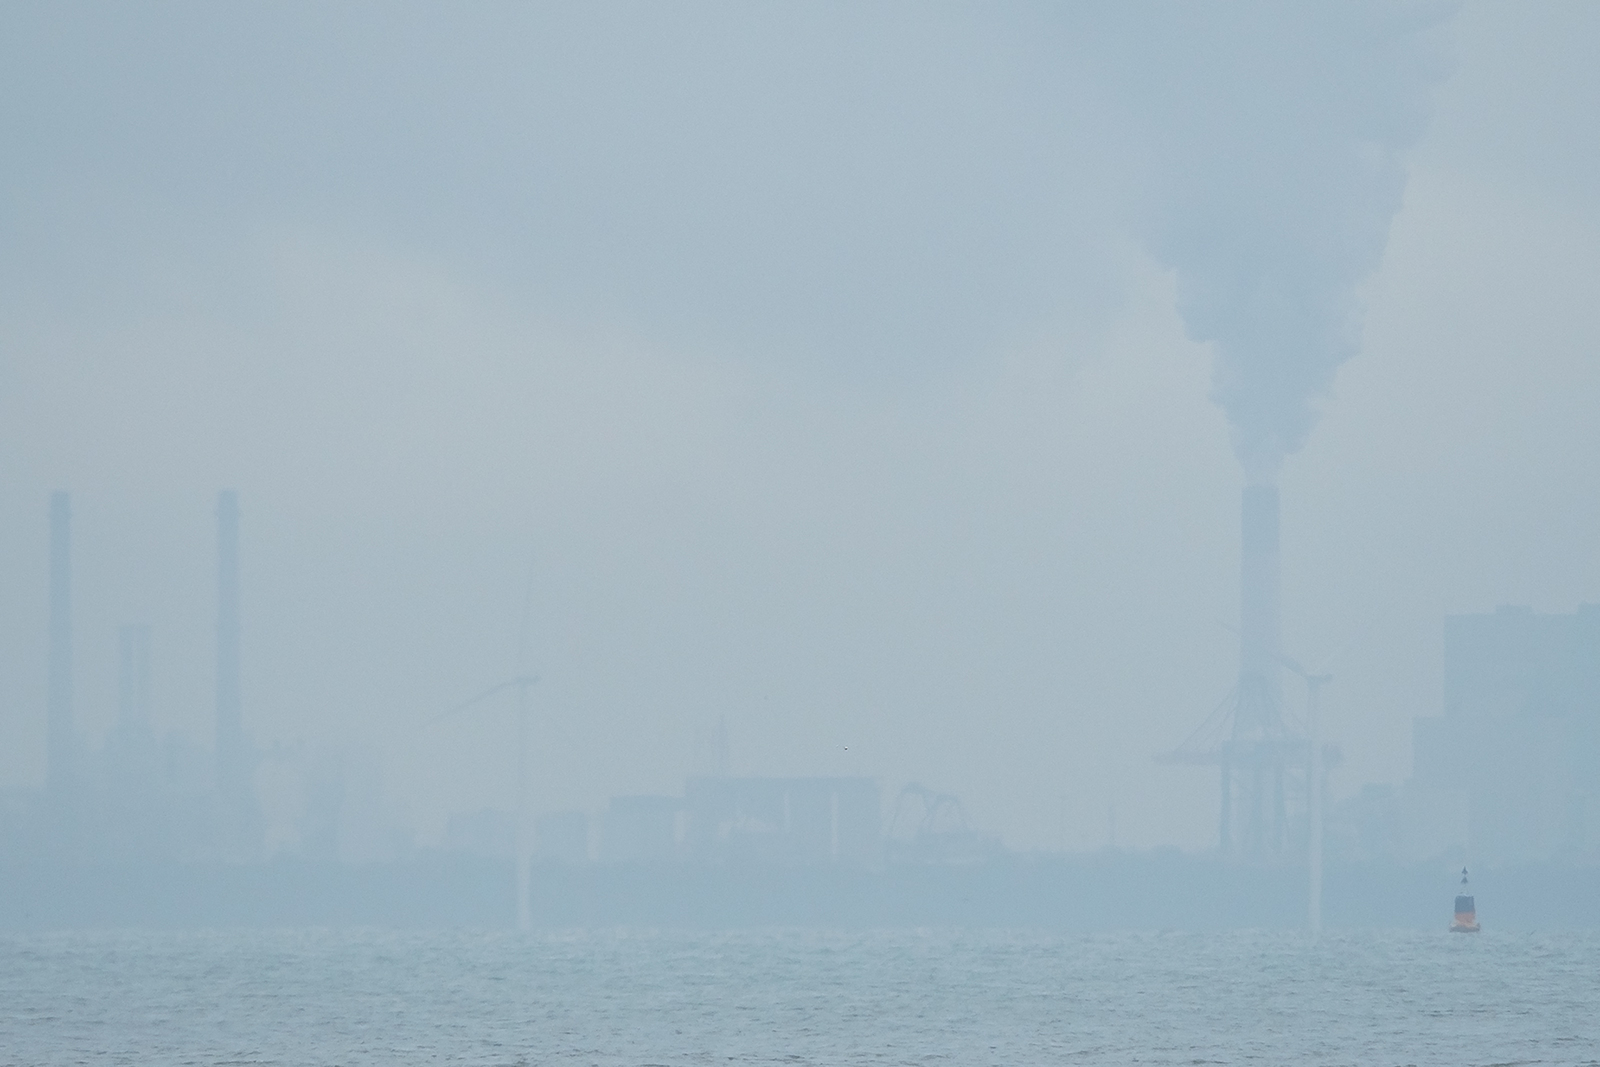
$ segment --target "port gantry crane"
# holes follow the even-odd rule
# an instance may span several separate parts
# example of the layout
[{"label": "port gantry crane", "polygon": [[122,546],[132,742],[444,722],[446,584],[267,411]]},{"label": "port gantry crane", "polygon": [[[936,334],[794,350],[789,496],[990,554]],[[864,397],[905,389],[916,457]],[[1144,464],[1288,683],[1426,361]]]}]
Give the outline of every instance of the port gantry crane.
[{"label": "port gantry crane", "polygon": [[[1198,729],[1177,748],[1156,757],[1163,763],[1218,766],[1220,774],[1219,848],[1225,854],[1241,854],[1258,859],[1282,853],[1288,845],[1288,793],[1295,771],[1303,777],[1309,836],[1319,838],[1322,815],[1322,781],[1328,768],[1339,760],[1339,752],[1321,741],[1320,719],[1321,692],[1333,679],[1324,668],[1312,672],[1290,657],[1273,654],[1278,665],[1303,679],[1308,689],[1305,721],[1285,711],[1274,684],[1260,675],[1244,674]],[[1244,812],[1236,812],[1236,799],[1243,801]],[[1235,826],[1241,823],[1242,834],[1235,835]]]}]

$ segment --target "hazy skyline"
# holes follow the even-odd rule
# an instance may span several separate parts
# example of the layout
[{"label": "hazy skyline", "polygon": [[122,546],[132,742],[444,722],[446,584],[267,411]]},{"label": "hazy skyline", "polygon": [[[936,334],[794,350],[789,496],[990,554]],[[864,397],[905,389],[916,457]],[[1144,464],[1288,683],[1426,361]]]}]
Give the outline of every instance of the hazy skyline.
[{"label": "hazy skyline", "polygon": [[[1318,423],[1283,466],[1284,648],[1308,663],[1339,650],[1325,728],[1345,754],[1335,794],[1409,774],[1412,717],[1439,711],[1442,616],[1516,602],[1558,612],[1600,599],[1595,404],[1600,397],[1600,196],[1596,8],[1465,4],[1460,9],[1379,5],[1316,21],[1269,8],[1219,7],[1200,29],[1237,42],[1208,62],[1179,63],[1205,35],[1164,8],[668,8],[14,7],[1,17],[0,376],[0,786],[43,781],[48,493],[74,493],[77,724],[98,738],[116,717],[118,627],[151,624],[152,721],[211,743],[215,491],[238,489],[242,516],[245,726],[256,742],[368,749],[425,841],[452,811],[510,803],[510,707],[427,728],[428,717],[517,670],[516,642],[531,565],[534,807],[598,809],[612,792],[676,791],[694,764],[694,734],[725,715],[737,774],[866,774],[950,790],[1012,847],[1099,847],[1113,804],[1122,845],[1204,847],[1215,840],[1215,775],[1153,763],[1201,722],[1234,681],[1239,470],[1185,275],[1194,261],[1163,234],[1307,219],[1330,200],[1285,180],[1324,176],[1322,149],[1274,141],[1304,119],[1340,149],[1374,139],[1371,219],[1338,283],[1363,309],[1358,352],[1333,346]],[[1371,42],[1392,83],[1350,76]],[[1269,202],[1248,196],[1255,180],[1289,194]]]}]

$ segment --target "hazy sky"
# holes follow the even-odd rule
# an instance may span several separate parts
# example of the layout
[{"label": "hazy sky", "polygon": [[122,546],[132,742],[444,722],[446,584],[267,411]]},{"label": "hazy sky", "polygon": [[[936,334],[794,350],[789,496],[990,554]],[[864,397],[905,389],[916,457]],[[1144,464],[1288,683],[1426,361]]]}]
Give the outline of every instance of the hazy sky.
[{"label": "hazy sky", "polygon": [[430,715],[517,670],[517,638],[531,565],[534,805],[599,810],[612,792],[676,791],[696,763],[694,735],[725,715],[735,773],[876,775],[890,795],[909,779],[961,794],[975,821],[1019,847],[1098,847],[1113,804],[1123,844],[1201,847],[1215,839],[1214,773],[1157,765],[1224,697],[1235,676],[1239,455],[1282,449],[1285,650],[1309,663],[1337,650],[1327,728],[1346,753],[1335,790],[1407,777],[1412,717],[1439,712],[1442,615],[1514,602],[1559,612],[1600,598],[1600,137],[1600,6],[1460,5],[803,6],[7,5],[0,29],[0,785],[43,780],[47,493],[74,492],[79,728],[96,740],[115,715],[118,625],[151,623],[155,723],[211,742],[215,491],[241,493],[246,726],[259,743],[338,751],[374,767],[425,841],[452,811],[510,802],[512,719],[505,704],[429,728]]}]

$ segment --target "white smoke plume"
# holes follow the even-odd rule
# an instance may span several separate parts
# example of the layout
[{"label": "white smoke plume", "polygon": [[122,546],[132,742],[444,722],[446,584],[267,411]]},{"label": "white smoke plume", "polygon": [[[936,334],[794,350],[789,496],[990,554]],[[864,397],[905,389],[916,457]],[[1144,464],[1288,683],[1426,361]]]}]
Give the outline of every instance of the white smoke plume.
[{"label": "white smoke plume", "polygon": [[1357,352],[1361,340],[1357,286],[1378,267],[1405,185],[1404,153],[1425,131],[1432,87],[1447,71],[1439,33],[1447,8],[1359,2],[1335,4],[1158,5],[1118,19],[1118,30],[1147,47],[1141,59],[1155,64],[1119,86],[1148,132],[1145,237],[1155,254],[1177,273],[1180,309],[1190,336],[1215,348],[1213,397],[1230,419],[1236,452],[1251,482],[1273,481],[1282,458],[1302,448],[1339,366]]}]

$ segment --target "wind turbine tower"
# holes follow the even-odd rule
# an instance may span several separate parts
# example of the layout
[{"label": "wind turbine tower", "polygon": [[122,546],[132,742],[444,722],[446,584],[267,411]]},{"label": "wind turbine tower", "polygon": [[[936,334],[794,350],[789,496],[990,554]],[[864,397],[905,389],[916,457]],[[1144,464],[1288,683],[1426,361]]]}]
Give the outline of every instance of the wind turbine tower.
[{"label": "wind turbine tower", "polygon": [[518,930],[525,931],[531,928],[531,871],[532,845],[528,812],[527,723],[531,711],[529,692],[540,679],[527,669],[529,655],[533,590],[531,568],[517,649],[518,672],[510,678],[492,685],[435,717],[432,722],[436,723],[466,711],[507,690],[515,692],[516,725],[515,729],[516,759],[514,829],[514,855]]}]

